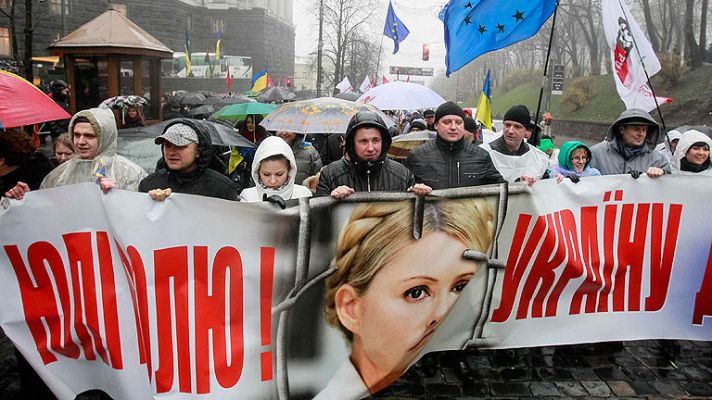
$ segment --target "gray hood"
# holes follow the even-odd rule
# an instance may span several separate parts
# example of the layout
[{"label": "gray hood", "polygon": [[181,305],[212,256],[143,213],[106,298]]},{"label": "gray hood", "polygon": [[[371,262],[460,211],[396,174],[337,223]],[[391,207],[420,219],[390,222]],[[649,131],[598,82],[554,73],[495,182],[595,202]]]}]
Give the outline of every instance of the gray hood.
[{"label": "gray hood", "polygon": [[638,123],[642,125],[648,125],[646,140],[647,147],[651,150],[653,150],[659,141],[660,128],[657,122],[653,119],[649,113],[641,109],[631,109],[622,112],[616,121],[609,127],[607,135],[607,141],[612,142],[615,138],[618,143],[621,136],[619,127],[625,125],[633,123]]}]

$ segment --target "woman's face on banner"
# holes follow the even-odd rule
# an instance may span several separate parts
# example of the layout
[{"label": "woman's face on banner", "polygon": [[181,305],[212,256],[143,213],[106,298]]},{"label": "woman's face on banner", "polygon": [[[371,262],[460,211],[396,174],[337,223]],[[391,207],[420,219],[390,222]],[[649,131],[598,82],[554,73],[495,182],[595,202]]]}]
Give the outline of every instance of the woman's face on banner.
[{"label": "woman's face on banner", "polygon": [[[377,381],[395,373],[402,374],[417,353],[428,341],[466,285],[478,269],[478,265],[461,257],[467,247],[457,239],[443,232],[431,232],[404,250],[398,257],[382,267],[375,275],[366,291],[355,302],[357,321],[353,342],[352,359],[370,389]],[[370,379],[369,374],[376,372]]]}]

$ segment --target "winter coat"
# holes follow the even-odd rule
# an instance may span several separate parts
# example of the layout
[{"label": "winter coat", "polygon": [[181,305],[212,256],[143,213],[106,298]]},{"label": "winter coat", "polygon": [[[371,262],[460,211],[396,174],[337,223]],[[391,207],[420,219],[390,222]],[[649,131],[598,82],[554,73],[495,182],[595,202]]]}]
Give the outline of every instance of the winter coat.
[{"label": "winter coat", "polygon": [[[243,202],[258,202],[263,201],[265,197],[269,197],[276,195],[286,200],[308,197],[312,195],[311,191],[304,186],[295,183],[295,179],[297,175],[297,164],[293,153],[289,145],[283,139],[273,136],[264,139],[256,151],[251,172],[252,178],[257,186],[245,189],[240,194],[240,200]],[[259,171],[261,162],[267,158],[276,155],[282,155],[287,158],[290,164],[290,168],[287,180],[283,186],[277,189],[271,189],[264,186],[259,179]]]},{"label": "winter coat", "polygon": [[[656,167],[668,170],[668,163],[660,152],[654,150],[659,138],[659,126],[646,111],[637,109],[625,110],[609,128],[606,141],[594,145],[591,149],[592,157],[590,163],[591,167],[598,169],[602,175],[624,174],[633,171],[645,172],[650,167]],[[623,154],[623,145],[620,128],[623,124],[638,120],[649,126],[644,146],[641,152],[634,157],[626,160]]]},{"label": "winter coat", "polygon": [[[695,130],[691,130],[683,133],[683,134],[677,145],[675,152],[672,157],[671,164],[671,173],[681,175],[712,176],[712,164],[707,169],[697,172],[683,170],[681,164],[683,159],[692,145],[699,142],[706,143],[712,150],[712,139],[703,133]],[[708,165],[709,164],[709,157],[708,160]]]},{"label": "winter coat", "polygon": [[449,142],[436,135],[435,138],[413,149],[405,161],[405,165],[414,173],[417,182],[423,183],[434,189],[442,189],[458,187],[474,186],[504,182],[504,180],[493,164],[489,154],[478,145],[469,143],[463,138],[456,142]]},{"label": "winter coat", "polygon": [[327,136],[325,145],[322,148],[320,154],[321,160],[323,165],[328,165],[333,162],[342,158],[343,156],[343,150],[342,143],[345,139],[345,134],[331,134]]},{"label": "winter coat", "polygon": [[142,180],[139,186],[139,191],[146,192],[155,189],[164,189],[171,188],[173,192],[198,195],[233,200],[238,200],[237,188],[230,179],[209,167],[213,160],[214,152],[211,139],[206,127],[198,121],[190,119],[178,119],[165,127],[180,123],[188,125],[196,131],[198,138],[198,150],[199,156],[196,160],[197,168],[190,172],[178,172],[171,170],[163,163],[162,167]]},{"label": "winter coat", "polygon": [[515,154],[508,154],[505,146],[503,137],[501,136],[490,143],[486,143],[480,146],[488,152],[495,167],[506,181],[510,182],[514,182],[518,180],[523,176],[528,176],[536,178],[548,177],[547,172],[549,165],[549,157],[535,146],[523,141],[520,146],[520,150]]},{"label": "winter coat", "polygon": [[100,173],[105,177],[115,180],[118,188],[126,190],[137,191],[140,182],[147,174],[145,170],[135,163],[117,154],[117,129],[113,112],[109,109],[92,108],[78,112],[72,118],[69,124],[69,132],[73,132],[76,118],[83,117],[89,120],[96,133],[99,140],[99,153],[92,159],[83,159],[77,154],[71,159],[60,165],[49,173],[42,182],[39,188],[49,188],[78,183],[97,181],[97,174]]},{"label": "winter coat", "polygon": [[304,135],[299,135],[291,146],[296,163],[296,172],[295,183],[300,184],[307,178],[316,174],[320,171],[322,164],[319,152],[308,142],[304,142]]},{"label": "winter coat", "polygon": [[[580,177],[597,176],[601,175],[599,171],[595,168],[590,167],[591,157],[591,150],[583,143],[579,141],[569,141],[562,144],[558,156],[558,165],[552,166],[552,172],[554,176],[556,175],[571,176],[572,174]],[[571,162],[571,154],[578,148],[584,148],[588,156],[588,160],[584,167],[583,171],[579,172],[576,172]]]}]

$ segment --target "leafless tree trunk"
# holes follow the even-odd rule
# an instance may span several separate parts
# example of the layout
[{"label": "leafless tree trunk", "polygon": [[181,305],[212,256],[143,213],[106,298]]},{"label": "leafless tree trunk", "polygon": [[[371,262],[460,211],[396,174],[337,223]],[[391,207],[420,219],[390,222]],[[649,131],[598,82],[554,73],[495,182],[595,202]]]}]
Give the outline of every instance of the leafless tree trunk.
[{"label": "leafless tree trunk", "polygon": [[29,81],[32,82],[34,78],[33,73],[32,64],[33,42],[33,34],[34,30],[33,17],[33,0],[25,0],[25,17],[24,40],[24,46],[25,44],[23,61],[24,73],[24,78]]},{"label": "leafless tree trunk", "polygon": [[708,0],[702,0],[701,14],[700,27],[699,52],[700,58],[704,59],[704,56],[706,51],[707,43],[706,45],[707,22]]},{"label": "leafless tree trunk", "polygon": [[9,19],[9,27],[11,35],[11,43],[12,55],[15,62],[20,62],[19,55],[18,44],[16,32],[16,18],[15,14],[16,4],[16,0],[11,0],[9,3],[9,9],[7,10],[0,8],[0,13]]},{"label": "leafless tree trunk", "polygon": [[695,0],[686,0],[686,4],[684,24],[684,31],[686,46],[689,53],[690,67],[694,69],[702,65],[702,59],[697,42],[696,41],[694,33],[694,10]]},{"label": "leafless tree trunk", "polygon": [[660,49],[660,36],[656,28],[654,23],[650,6],[649,0],[642,0],[643,10],[646,26],[648,33],[649,38],[654,51],[659,53]]}]

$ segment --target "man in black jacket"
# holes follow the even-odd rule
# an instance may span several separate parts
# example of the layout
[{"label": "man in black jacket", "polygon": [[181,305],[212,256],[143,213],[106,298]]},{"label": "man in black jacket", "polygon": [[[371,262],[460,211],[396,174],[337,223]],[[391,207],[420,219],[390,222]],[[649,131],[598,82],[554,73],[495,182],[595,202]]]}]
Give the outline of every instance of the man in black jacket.
[{"label": "man in black jacket", "polygon": [[400,164],[385,157],[391,144],[391,137],[383,119],[375,113],[370,111],[362,111],[353,116],[348,125],[345,141],[346,154],[344,158],[333,162],[322,170],[317,188],[317,195],[330,195],[337,199],[343,199],[356,191],[407,191],[415,182],[414,176],[410,171]]},{"label": "man in black jacket", "polygon": [[465,134],[464,122],[465,114],[461,107],[452,102],[446,102],[439,106],[435,113],[435,128],[437,132],[436,138],[412,150],[406,160],[405,164],[414,174],[418,183],[413,189],[416,194],[425,195],[433,189],[441,189],[499,183],[505,182],[493,164],[489,154],[478,146],[470,143],[464,138]]},{"label": "man in black jacket", "polygon": [[199,195],[220,198],[230,200],[238,200],[237,188],[230,179],[209,167],[213,157],[213,151],[211,139],[204,126],[198,121],[187,119],[180,119],[166,127],[162,135],[155,139],[155,143],[162,145],[165,167],[159,169],[142,180],[139,185],[139,191],[149,193],[154,200],[163,200],[173,192]]}]

